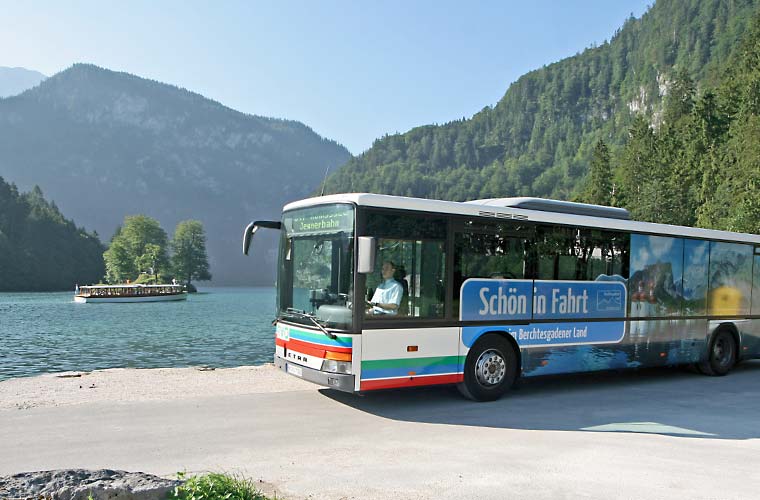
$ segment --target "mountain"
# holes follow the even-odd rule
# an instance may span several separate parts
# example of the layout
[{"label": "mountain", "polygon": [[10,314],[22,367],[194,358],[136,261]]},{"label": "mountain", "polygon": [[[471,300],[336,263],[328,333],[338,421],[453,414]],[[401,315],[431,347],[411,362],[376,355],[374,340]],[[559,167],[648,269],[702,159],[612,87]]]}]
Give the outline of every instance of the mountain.
[{"label": "mountain", "polygon": [[641,115],[656,126],[662,122],[663,97],[668,93],[676,71],[685,71],[698,87],[715,84],[760,4],[760,0],[658,0],[640,19],[629,18],[610,40],[585,50],[574,56],[527,73],[510,86],[501,100],[493,106],[487,106],[470,118],[439,125],[422,126],[401,134],[388,135],[377,140],[369,150],[354,158],[328,179],[327,192],[363,191],[454,200],[514,196],[544,196],[565,199],[577,196],[583,184],[594,145],[600,138],[610,145],[613,155],[625,140],[635,117]]},{"label": "mountain", "polygon": [[9,184],[0,176],[0,291],[29,291],[74,290],[75,283],[98,282],[105,272],[102,254],[105,248],[95,235],[88,233],[63,216],[54,203],[47,202],[38,186],[27,193],[19,193],[15,185]]},{"label": "mountain", "polygon": [[319,185],[327,167],[336,167],[351,157],[349,151],[333,141],[326,140],[299,122],[243,114],[202,96],[177,87],[89,65],[77,64],[18,96],[0,100],[0,174],[25,189],[39,184],[67,215],[109,239],[126,215],[143,214],[156,218],[170,235],[179,221],[192,218],[202,221],[207,232],[210,267],[216,284],[273,284],[276,236],[263,234],[254,247],[254,259],[241,256],[241,235],[246,223],[255,218],[277,218],[285,202],[305,197]]},{"label": "mountain", "polygon": [[6,67],[0,67],[0,98],[16,95],[37,85],[47,77],[39,72],[18,67],[14,68]]}]

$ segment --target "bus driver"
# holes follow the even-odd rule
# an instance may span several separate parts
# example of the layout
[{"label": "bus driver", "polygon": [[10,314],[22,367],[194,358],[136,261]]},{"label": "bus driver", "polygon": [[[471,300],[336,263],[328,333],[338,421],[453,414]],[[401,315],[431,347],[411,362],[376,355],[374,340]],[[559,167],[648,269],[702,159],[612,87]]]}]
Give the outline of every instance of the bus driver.
[{"label": "bus driver", "polygon": [[384,281],[376,288],[371,300],[367,303],[371,308],[368,312],[373,315],[380,315],[384,314],[391,315],[396,315],[403,296],[403,285],[393,278],[396,270],[395,264],[391,261],[383,261],[381,272]]}]

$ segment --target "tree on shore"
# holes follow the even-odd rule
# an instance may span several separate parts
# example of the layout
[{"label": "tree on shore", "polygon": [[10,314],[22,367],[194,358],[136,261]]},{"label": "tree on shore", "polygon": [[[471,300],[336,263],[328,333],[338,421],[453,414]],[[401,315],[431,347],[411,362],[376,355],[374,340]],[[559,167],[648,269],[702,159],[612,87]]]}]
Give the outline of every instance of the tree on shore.
[{"label": "tree on shore", "polygon": [[143,271],[157,276],[161,270],[168,270],[169,262],[167,254],[168,238],[165,232],[156,220],[144,215],[126,216],[123,226],[118,228],[112,239],[109,247],[103,255],[106,265],[106,280],[111,283],[119,283],[129,280],[135,280]]},{"label": "tree on shore", "polygon": [[206,238],[202,223],[196,220],[187,220],[179,223],[176,228],[171,244],[173,254],[171,259],[172,269],[176,277],[188,284],[193,280],[205,281],[211,279],[206,248]]}]

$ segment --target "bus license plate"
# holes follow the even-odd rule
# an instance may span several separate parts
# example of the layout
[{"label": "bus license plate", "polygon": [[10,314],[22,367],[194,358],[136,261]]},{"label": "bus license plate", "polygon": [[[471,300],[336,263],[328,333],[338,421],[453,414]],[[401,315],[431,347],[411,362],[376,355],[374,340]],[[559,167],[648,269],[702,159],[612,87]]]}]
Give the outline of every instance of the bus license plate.
[{"label": "bus license plate", "polygon": [[303,372],[301,367],[299,366],[293,365],[288,363],[286,366],[286,371],[291,374],[296,376],[301,377],[303,376]]}]

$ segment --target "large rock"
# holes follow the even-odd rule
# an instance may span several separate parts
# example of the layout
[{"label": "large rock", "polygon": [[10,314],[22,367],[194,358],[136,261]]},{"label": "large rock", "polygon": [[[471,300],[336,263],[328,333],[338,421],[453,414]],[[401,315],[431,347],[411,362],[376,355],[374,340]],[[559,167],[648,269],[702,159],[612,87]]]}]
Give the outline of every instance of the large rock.
[{"label": "large rock", "polygon": [[10,476],[0,477],[0,498],[21,499],[68,500],[87,500],[90,496],[95,500],[151,500],[166,499],[167,493],[182,482],[139,472],[116,471],[105,469],[97,470],[69,469],[22,473]]}]

